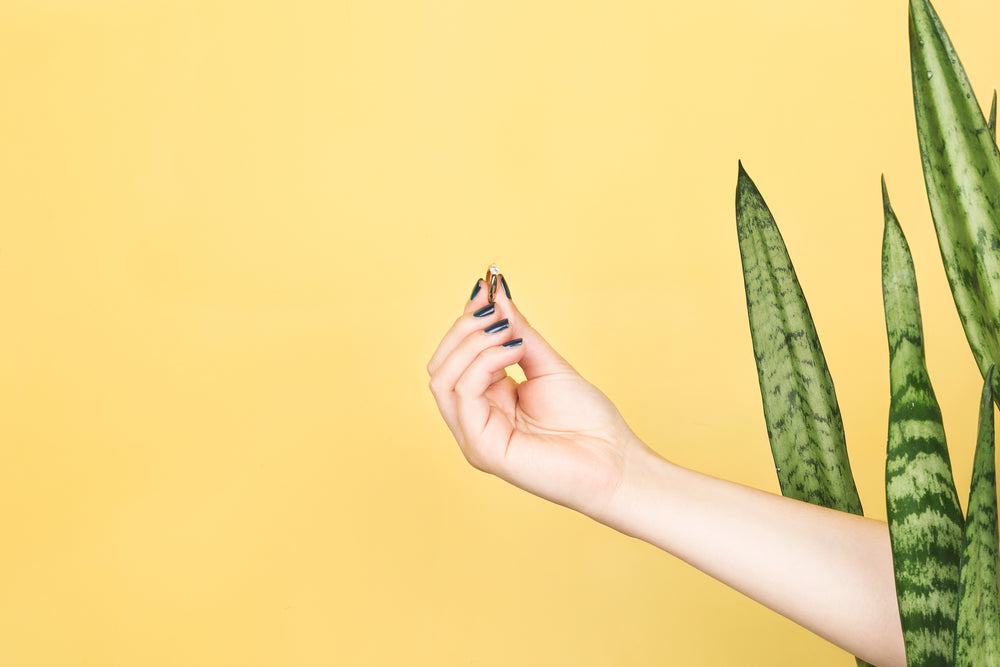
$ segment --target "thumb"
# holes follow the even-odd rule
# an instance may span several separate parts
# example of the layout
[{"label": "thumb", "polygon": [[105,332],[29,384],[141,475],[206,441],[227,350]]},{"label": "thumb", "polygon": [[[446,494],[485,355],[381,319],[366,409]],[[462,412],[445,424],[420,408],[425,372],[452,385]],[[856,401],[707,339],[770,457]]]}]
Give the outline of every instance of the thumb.
[{"label": "thumb", "polygon": [[527,379],[566,372],[576,373],[575,369],[562,357],[552,347],[529,323],[510,298],[509,289],[504,279],[502,289],[497,291],[495,303],[499,311],[510,321],[514,335],[523,339],[523,357],[517,362]]}]

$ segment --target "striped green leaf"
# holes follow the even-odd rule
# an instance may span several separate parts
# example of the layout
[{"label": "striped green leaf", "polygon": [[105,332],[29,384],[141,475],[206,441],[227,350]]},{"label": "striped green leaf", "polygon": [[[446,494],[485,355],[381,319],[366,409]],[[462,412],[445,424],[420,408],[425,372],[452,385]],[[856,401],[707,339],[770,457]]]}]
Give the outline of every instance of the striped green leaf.
[{"label": "striped green leaf", "polygon": [[952,664],[954,658],[960,563],[963,540],[963,519],[953,479],[940,411],[926,369],[918,298],[912,259],[905,239],[891,207],[883,180],[885,223],[882,260],[883,296],[890,357],[890,403],[886,471],[886,499],[898,603],[909,667]]},{"label": "striped green leaf", "polygon": [[808,307],[783,241],[773,218],[757,188],[740,164],[736,197],[737,229],[744,276],[749,321],[767,430],[781,490],[785,496],[856,514],[863,513],[848,459],[842,422],[833,384]]},{"label": "striped green leaf", "polygon": [[944,264],[953,296],[971,348],[982,374],[1000,357],[998,334],[1000,330],[1000,154],[965,72],[941,22],[928,0],[910,0],[909,25],[912,81],[919,143],[926,188]]},{"label": "striped green leaf", "polygon": [[998,583],[998,555],[1000,551],[1000,538],[998,528],[992,377],[995,369],[991,366],[986,375],[980,406],[978,435],[967,514],[960,581],[956,652],[956,667],[1000,667],[1000,587]]}]

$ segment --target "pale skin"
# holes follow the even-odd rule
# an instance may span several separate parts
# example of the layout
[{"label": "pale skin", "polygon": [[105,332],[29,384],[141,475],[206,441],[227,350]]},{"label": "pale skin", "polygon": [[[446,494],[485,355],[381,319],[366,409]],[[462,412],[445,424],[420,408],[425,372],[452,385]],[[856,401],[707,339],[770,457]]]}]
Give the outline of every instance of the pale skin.
[{"label": "pale skin", "polygon": [[[531,493],[580,512],[616,530],[659,547],[846,650],[878,666],[904,666],[906,662],[895,591],[888,527],[885,523],[808,504],[688,470],[663,459],[633,433],[610,400],[586,380],[535,331],[501,288],[496,292],[495,312],[479,317],[473,315],[488,305],[487,289],[480,289],[445,335],[428,364],[431,389],[443,417],[468,461],[476,468],[495,475]],[[507,375],[506,367],[519,364],[527,380],[519,384]],[[510,326],[493,334],[483,331],[506,318]],[[509,348],[502,345],[518,338],[524,342]]]}]

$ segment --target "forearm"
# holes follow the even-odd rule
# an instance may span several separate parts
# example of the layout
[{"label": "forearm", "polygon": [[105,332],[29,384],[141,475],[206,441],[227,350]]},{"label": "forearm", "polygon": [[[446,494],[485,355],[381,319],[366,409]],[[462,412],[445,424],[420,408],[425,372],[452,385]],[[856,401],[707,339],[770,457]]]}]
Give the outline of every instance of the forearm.
[{"label": "forearm", "polygon": [[878,665],[906,665],[896,597],[887,524],[797,501],[715,478],[670,464],[640,443],[631,448],[621,486],[598,520],[620,531],[653,544],[852,653]]},{"label": "forearm", "polygon": [[[533,493],[581,511],[618,530],[654,544],[836,644],[878,665],[902,665],[905,661],[895,590],[887,525],[798,502],[689,471],[666,462],[634,437],[609,399],[582,378],[523,318],[504,288],[489,305],[482,281],[428,363],[431,392],[469,462]],[[505,367],[519,364],[526,378],[520,385],[505,375]]]}]

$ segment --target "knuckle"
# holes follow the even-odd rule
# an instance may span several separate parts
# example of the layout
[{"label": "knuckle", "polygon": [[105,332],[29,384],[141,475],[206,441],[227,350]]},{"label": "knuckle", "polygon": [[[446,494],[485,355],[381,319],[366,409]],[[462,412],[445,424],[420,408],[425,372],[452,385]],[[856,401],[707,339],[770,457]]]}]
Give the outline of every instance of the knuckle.
[{"label": "knuckle", "polygon": [[481,453],[475,446],[467,446],[461,449],[464,456],[471,467],[482,472],[488,472],[485,460]]},{"label": "knuckle", "polygon": [[465,374],[456,384],[454,390],[457,396],[461,399],[467,399],[475,397],[477,393],[473,386],[474,383],[468,374]]},{"label": "knuckle", "polygon": [[432,375],[428,383],[429,389],[432,394],[436,397],[442,395],[444,391],[440,377]]}]

